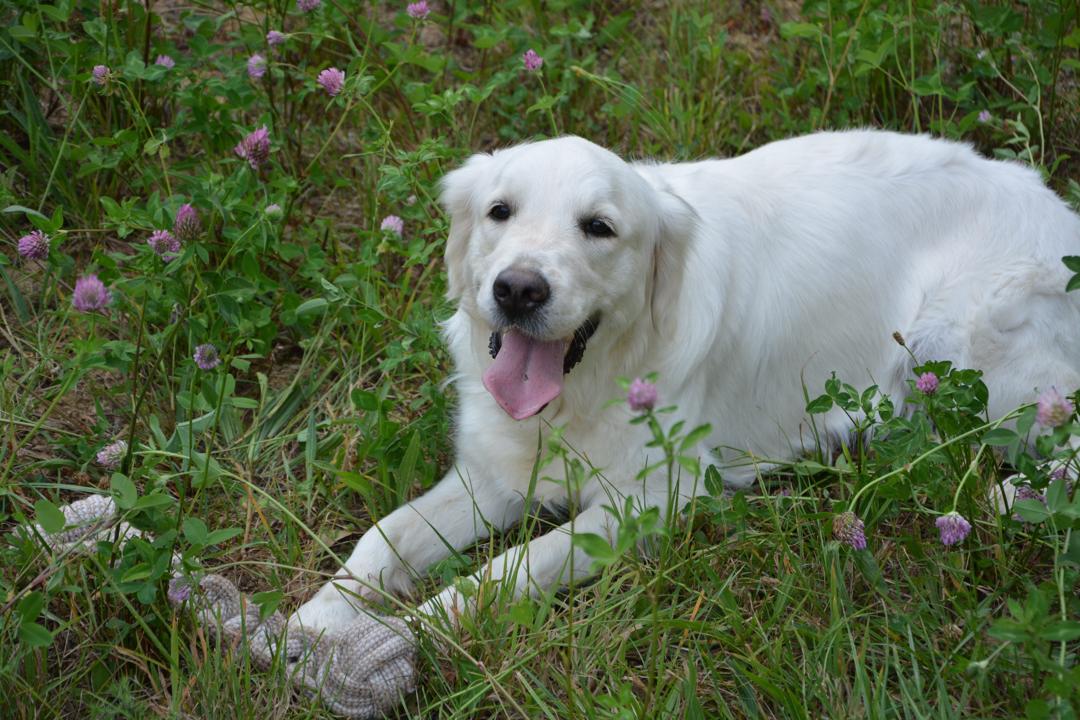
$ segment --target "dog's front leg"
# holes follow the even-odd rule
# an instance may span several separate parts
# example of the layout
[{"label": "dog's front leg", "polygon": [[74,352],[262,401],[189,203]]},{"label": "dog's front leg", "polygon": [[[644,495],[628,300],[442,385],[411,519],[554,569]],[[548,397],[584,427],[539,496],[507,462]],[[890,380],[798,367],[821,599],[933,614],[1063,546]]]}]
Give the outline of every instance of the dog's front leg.
[{"label": "dog's front leg", "polygon": [[348,623],[355,617],[361,598],[374,599],[380,594],[380,588],[399,594],[411,589],[414,575],[425,570],[433,563],[488,536],[490,528],[503,529],[520,520],[523,508],[523,498],[510,494],[502,485],[487,479],[487,473],[474,476],[454,468],[429,492],[399,508],[381,520],[364,534],[342,569],[290,618],[290,622],[318,630],[334,630]]},{"label": "dog's front leg", "polygon": [[[528,543],[514,547],[495,558],[470,579],[475,582],[500,581],[512,589],[512,595],[515,599],[527,593],[534,596],[546,590],[567,584],[572,580],[582,579],[593,574],[592,559],[572,543],[572,533],[596,533],[612,543],[617,530],[615,519],[607,510],[597,504],[579,513],[575,519]],[[466,599],[456,587],[450,586],[418,607],[421,614],[433,615],[445,611],[454,621],[466,608]]]}]

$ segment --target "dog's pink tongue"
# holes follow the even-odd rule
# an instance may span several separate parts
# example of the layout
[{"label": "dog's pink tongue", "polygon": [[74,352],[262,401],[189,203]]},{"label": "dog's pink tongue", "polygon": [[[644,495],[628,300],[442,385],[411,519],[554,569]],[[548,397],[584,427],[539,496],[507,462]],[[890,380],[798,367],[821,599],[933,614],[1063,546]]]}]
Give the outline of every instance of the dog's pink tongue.
[{"label": "dog's pink tongue", "polygon": [[561,340],[545,342],[536,340],[510,329],[504,334],[501,347],[490,367],[483,373],[483,384],[502,408],[517,421],[533,416],[561,393],[563,386],[563,367],[566,344]]}]

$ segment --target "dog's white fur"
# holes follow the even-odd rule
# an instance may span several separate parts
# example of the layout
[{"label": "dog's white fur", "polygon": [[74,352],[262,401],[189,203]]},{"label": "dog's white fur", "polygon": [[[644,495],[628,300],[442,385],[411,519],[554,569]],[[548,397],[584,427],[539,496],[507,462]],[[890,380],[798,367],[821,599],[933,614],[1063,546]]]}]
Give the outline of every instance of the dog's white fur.
[{"label": "dog's white fur", "polygon": [[[702,460],[720,465],[729,484],[746,485],[761,463],[746,464],[744,450],[761,459],[791,459],[809,444],[803,387],[817,394],[831,371],[854,385],[877,383],[897,400],[905,395],[912,361],[891,335],[899,330],[919,359],[945,359],[984,371],[994,417],[1034,398],[1041,387],[1080,387],[1080,296],[1063,292],[1069,275],[1060,258],[1080,252],[1080,219],[1026,166],[983,159],[964,144],[884,132],[853,131],[819,134],[777,142],[735,159],[676,164],[632,164],[581,138],[563,137],[473,157],[445,178],[442,199],[453,221],[446,249],[450,294],[459,307],[444,329],[455,363],[459,405],[456,462],[436,488],[385,517],[364,535],[337,579],[299,609],[292,621],[333,630],[354,616],[356,596],[370,595],[369,585],[397,592],[408,590],[414,573],[521,518],[528,500],[559,505],[567,500],[559,463],[546,467],[530,492],[537,449],[553,427],[560,427],[575,452],[604,473],[582,487],[575,532],[612,533],[614,521],[603,505],[622,505],[621,497],[636,497],[639,506],[667,506],[669,489],[665,472],[635,482],[638,472],[658,459],[643,425],[632,425],[626,404],[609,402],[620,393],[616,380],[658,372],[659,397],[690,428],[709,422],[713,431],[697,448]],[[502,326],[491,290],[495,275],[513,264],[540,272],[552,286],[543,339],[566,338],[596,310],[603,316],[579,366],[566,375],[564,392],[535,418],[512,421],[481,384],[492,329]],[[578,576],[588,573],[589,559],[571,544],[569,523],[495,559],[475,577],[511,581],[519,593],[566,583],[571,565]],[[618,237],[585,236],[581,222],[593,216],[609,220]],[[420,608],[464,607],[457,590],[450,587]],[[846,435],[851,422],[839,411],[826,417],[827,431]],[[496,201],[510,205],[513,215],[502,223],[487,216]],[[681,499],[700,490],[683,485]]]}]

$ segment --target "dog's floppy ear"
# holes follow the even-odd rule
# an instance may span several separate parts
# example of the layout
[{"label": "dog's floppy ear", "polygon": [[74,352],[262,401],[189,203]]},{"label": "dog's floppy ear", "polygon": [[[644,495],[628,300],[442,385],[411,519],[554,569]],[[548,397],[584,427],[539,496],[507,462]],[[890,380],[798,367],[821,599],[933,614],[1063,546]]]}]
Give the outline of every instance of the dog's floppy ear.
[{"label": "dog's floppy ear", "polygon": [[697,213],[686,201],[668,188],[656,188],[659,199],[658,237],[653,251],[652,275],[649,279],[649,302],[653,323],[656,328],[670,327],[674,326],[675,310],[682,287],[684,270],[688,261],[690,239],[698,223]]},{"label": "dog's floppy ear", "polygon": [[471,282],[470,273],[466,262],[469,238],[473,232],[475,209],[475,203],[481,200],[477,197],[478,185],[492,158],[491,154],[477,154],[472,156],[459,168],[445,175],[440,184],[440,201],[450,218],[451,223],[444,254],[448,280],[447,295],[451,300],[459,300]]}]

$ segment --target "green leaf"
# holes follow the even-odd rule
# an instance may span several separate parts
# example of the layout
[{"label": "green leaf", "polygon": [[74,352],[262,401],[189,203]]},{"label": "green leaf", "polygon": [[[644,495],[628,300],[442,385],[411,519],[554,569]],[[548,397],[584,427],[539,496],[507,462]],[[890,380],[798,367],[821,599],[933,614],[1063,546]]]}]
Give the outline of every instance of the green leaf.
[{"label": "green leaf", "polygon": [[110,483],[117,505],[122,509],[131,509],[134,505],[138,498],[138,493],[136,487],[128,477],[120,473],[114,473],[111,478]]},{"label": "green leaf", "polygon": [[324,298],[313,298],[304,302],[296,308],[294,312],[298,318],[323,313],[327,309],[329,302]]},{"label": "green leaf", "polygon": [[1004,428],[997,428],[988,431],[982,437],[982,443],[986,445],[1002,447],[1006,447],[1018,443],[1020,439],[1016,432],[1012,430]]},{"label": "green leaf", "polygon": [[182,527],[183,532],[186,538],[191,544],[204,546],[208,544],[208,537],[209,533],[206,524],[201,519],[193,517],[189,517],[184,520]]},{"label": "green leaf", "polygon": [[584,551],[587,554],[599,565],[604,566],[609,565],[618,559],[617,555],[606,539],[597,534],[591,533],[575,533],[573,536],[573,544]]},{"label": "green leaf", "polygon": [[45,628],[35,622],[25,622],[20,624],[18,632],[19,640],[26,645],[33,648],[41,648],[49,646],[53,640],[53,634]]},{"label": "green leaf", "polygon": [[807,404],[806,411],[809,414],[822,414],[833,408],[833,400],[827,395],[821,395]]},{"label": "green leaf", "polygon": [[534,621],[535,613],[534,604],[530,598],[525,597],[510,607],[507,613],[507,617],[513,623],[525,627],[532,627]]},{"label": "green leaf", "polygon": [[53,534],[62,531],[66,524],[66,519],[64,515],[55,504],[48,500],[43,499],[35,502],[35,516],[38,523],[45,532],[49,534]]},{"label": "green leaf", "polygon": [[219,529],[211,532],[207,535],[205,544],[210,545],[220,544],[238,535],[243,531],[239,528],[228,528],[224,529]]},{"label": "green leaf", "polygon": [[1065,256],[1061,259],[1067,268],[1075,273],[1080,273],[1080,256]]},{"label": "green leaf", "polygon": [[874,556],[869,550],[865,550],[853,553],[853,557],[858,568],[866,581],[879,593],[884,596],[887,596],[887,586]]},{"label": "green leaf", "polygon": [[0,212],[7,213],[22,213],[25,215],[35,217],[50,223],[49,218],[36,210],[19,205],[9,205]]},{"label": "green leaf", "polygon": [[139,497],[132,507],[135,509],[145,509],[164,506],[172,503],[173,499],[168,494],[158,492],[148,495]]},{"label": "green leaf", "polygon": [[1014,510],[1024,521],[1032,523],[1039,523],[1044,521],[1051,516],[1051,512],[1045,507],[1041,501],[1033,499],[1018,500],[1014,505]]},{"label": "green leaf", "polygon": [[414,431],[397,470],[396,475],[397,487],[400,492],[405,492],[411,484],[414,478],[415,470],[420,452],[420,436],[419,431]]},{"label": "green leaf", "polygon": [[1057,642],[1074,640],[1080,637],[1080,622],[1068,620],[1058,620],[1039,630],[1038,637],[1042,639]]},{"label": "green leaf", "polygon": [[1051,513],[1060,511],[1069,504],[1068,490],[1064,479],[1059,478],[1051,482],[1046,493],[1046,504],[1048,509]]},{"label": "green leaf", "polygon": [[709,435],[712,426],[706,423],[697,427],[688,433],[681,442],[679,449],[680,452],[685,452],[692,448]]},{"label": "green leaf", "polygon": [[37,591],[33,591],[20,600],[16,607],[16,612],[23,623],[33,622],[40,614],[45,602],[45,597],[43,593]]},{"label": "green leaf", "polygon": [[1027,626],[1016,621],[1008,619],[1000,619],[995,621],[988,631],[989,635],[996,639],[1014,642],[1022,642],[1028,640],[1030,636]]},{"label": "green leaf", "polygon": [[711,464],[706,468],[704,480],[704,487],[711,497],[722,497],[724,489],[722,477],[716,466]]},{"label": "green leaf", "polygon": [[284,596],[282,591],[278,590],[270,590],[256,593],[252,595],[252,601],[259,607],[260,613],[260,620],[264,620],[274,613],[280,604]]},{"label": "green leaf", "polygon": [[1070,292],[1080,288],[1080,274],[1073,276],[1069,281],[1066,286],[1066,292]]},{"label": "green leaf", "polygon": [[341,481],[349,488],[365,497],[369,496],[372,490],[372,482],[360,473],[355,471],[340,471],[333,471]]},{"label": "green leaf", "polygon": [[780,29],[781,37],[785,39],[793,38],[812,39],[817,39],[822,36],[823,30],[821,26],[815,23],[801,22],[786,22],[781,24]]}]

